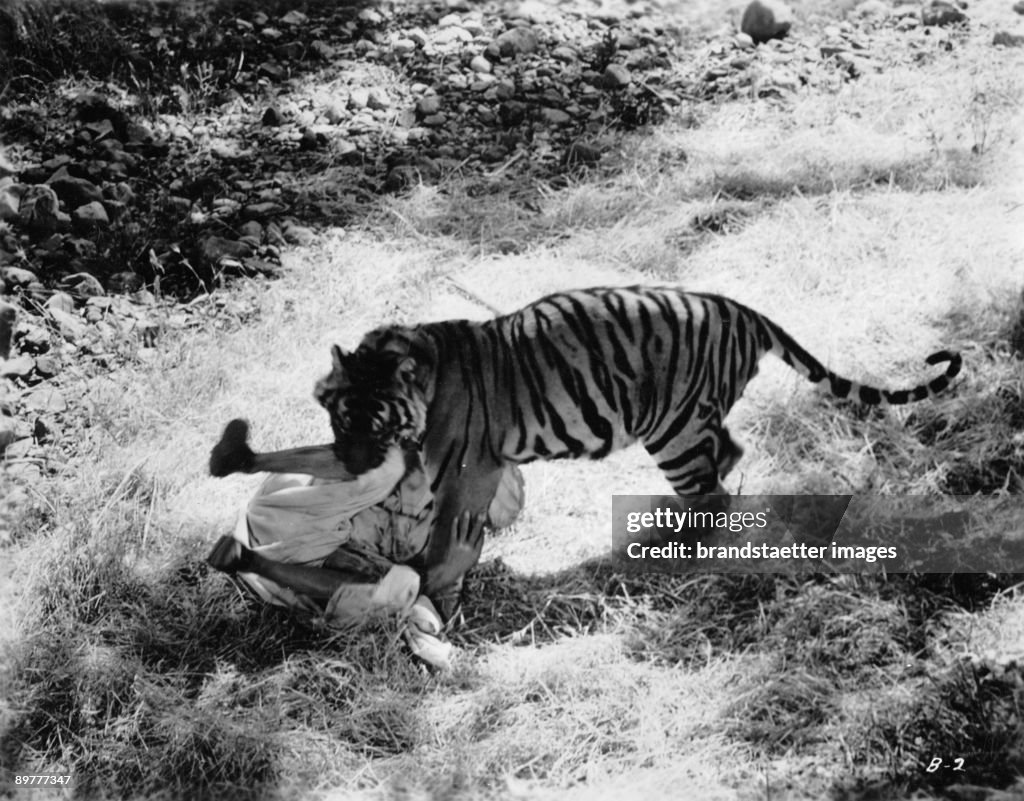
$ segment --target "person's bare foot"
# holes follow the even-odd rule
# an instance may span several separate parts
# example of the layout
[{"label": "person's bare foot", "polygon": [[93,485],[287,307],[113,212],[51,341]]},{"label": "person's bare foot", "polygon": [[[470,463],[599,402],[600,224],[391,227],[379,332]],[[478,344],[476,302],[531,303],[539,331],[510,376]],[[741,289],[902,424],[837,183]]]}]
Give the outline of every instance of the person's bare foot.
[{"label": "person's bare foot", "polygon": [[246,570],[249,566],[250,559],[252,552],[236,539],[229,535],[224,535],[217,542],[207,558],[207,563],[215,569],[228,573],[233,573]]}]

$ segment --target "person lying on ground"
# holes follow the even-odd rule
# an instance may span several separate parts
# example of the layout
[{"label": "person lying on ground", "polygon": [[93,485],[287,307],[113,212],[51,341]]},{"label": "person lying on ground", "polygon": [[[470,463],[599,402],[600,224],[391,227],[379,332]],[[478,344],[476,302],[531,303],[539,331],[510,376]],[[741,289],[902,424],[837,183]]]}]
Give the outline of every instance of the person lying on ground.
[{"label": "person lying on ground", "polygon": [[[271,473],[240,514],[233,535],[222,536],[207,559],[212,567],[235,576],[245,588],[265,602],[298,610],[331,627],[347,628],[393,616],[405,618],[405,636],[413,651],[432,664],[447,664],[451,646],[441,640],[442,622],[433,602],[454,606],[453,598],[429,599],[419,593],[421,585],[453,586],[460,592],[462,576],[478,561],[483,542],[484,517],[465,514],[453,523],[451,543],[443,559],[418,571],[407,565],[425,546],[433,519],[433,499],[417,453],[394,450],[382,466],[362,476],[339,478],[336,467],[314,447],[254,456],[260,467],[268,470],[283,465],[294,471],[307,464],[310,473]],[[523,506],[523,480],[517,468],[509,466],[487,514],[488,520],[509,524]],[[223,464],[214,465],[217,447],[211,457],[211,473],[224,475]],[[222,457],[228,429],[218,446]],[[230,435],[239,440],[238,426]]]}]

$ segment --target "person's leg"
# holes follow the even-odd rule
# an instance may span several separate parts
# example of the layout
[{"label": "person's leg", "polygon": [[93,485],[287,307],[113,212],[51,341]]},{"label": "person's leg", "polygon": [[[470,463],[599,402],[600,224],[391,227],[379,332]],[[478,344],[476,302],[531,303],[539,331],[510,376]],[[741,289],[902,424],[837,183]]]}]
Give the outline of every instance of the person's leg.
[{"label": "person's leg", "polygon": [[269,559],[245,546],[232,536],[224,535],[217,543],[207,559],[211,567],[226,573],[252,573],[274,582],[293,591],[315,599],[326,601],[344,584],[372,584],[378,579],[373,576],[348,570],[282,563]]}]

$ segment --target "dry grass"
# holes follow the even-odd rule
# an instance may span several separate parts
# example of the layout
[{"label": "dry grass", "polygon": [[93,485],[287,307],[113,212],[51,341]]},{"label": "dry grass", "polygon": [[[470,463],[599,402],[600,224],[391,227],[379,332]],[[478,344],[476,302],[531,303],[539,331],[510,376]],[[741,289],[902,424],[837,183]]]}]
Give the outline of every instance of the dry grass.
[{"label": "dry grass", "polygon": [[[856,377],[897,384],[924,377],[923,356],[941,346],[960,347],[968,361],[963,378],[949,397],[905,411],[870,416],[814,396],[781,365],[767,365],[733,416],[732,427],[748,448],[731,486],[744,492],[926,494],[975,491],[1017,493],[1023,462],[1021,362],[1019,145],[1011,141],[1020,87],[1011,71],[978,63],[968,70],[877,75],[828,98],[805,97],[784,111],[763,103],[705,109],[699,129],[681,126],[623,140],[612,169],[556,190],[526,185],[497,193],[456,179],[388,201],[362,230],[325,233],[315,249],[291,254],[288,275],[276,284],[243,283],[224,295],[237,312],[161,342],[154,361],[84,385],[77,456],[57,478],[24,490],[0,473],[2,492],[27,492],[4,548],[2,756],[5,771],[74,773],[81,797],[226,798],[585,798],[686,797],[710,799],[937,796],[954,780],[1005,788],[1024,767],[1019,713],[1023,607],[1014,576],[622,576],[608,565],[611,495],[664,491],[662,480],[643,452],[630,451],[596,464],[534,464],[527,469],[528,507],[514,529],[493,538],[469,583],[465,621],[452,633],[461,654],[452,674],[430,675],[410,661],[390,629],[334,637],[281,613],[252,606],[201,559],[255,485],[249,477],[215,481],[205,475],[206,454],[228,418],[252,419],[256,446],[269,449],[328,439],[326,419],[309,398],[313,380],[328,366],[328,344],[352,345],[366,329],[391,320],[488,315],[488,308],[511,309],[548,289],[658,279],[732,295],[771,315],[830,364]],[[964,774],[925,771],[934,756],[966,759]],[[979,117],[987,115],[984,152],[970,154]],[[978,85],[993,99],[984,113],[970,103]]]}]

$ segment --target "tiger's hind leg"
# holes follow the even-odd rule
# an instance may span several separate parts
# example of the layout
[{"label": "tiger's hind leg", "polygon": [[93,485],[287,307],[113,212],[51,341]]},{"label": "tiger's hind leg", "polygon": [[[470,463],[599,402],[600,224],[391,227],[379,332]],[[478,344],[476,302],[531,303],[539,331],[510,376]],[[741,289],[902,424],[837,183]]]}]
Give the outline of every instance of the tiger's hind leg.
[{"label": "tiger's hind leg", "polygon": [[726,478],[741,459],[744,453],[744,448],[736,442],[727,428],[723,426],[720,431],[718,466],[718,472],[720,480]]}]

